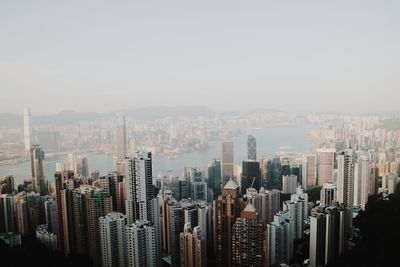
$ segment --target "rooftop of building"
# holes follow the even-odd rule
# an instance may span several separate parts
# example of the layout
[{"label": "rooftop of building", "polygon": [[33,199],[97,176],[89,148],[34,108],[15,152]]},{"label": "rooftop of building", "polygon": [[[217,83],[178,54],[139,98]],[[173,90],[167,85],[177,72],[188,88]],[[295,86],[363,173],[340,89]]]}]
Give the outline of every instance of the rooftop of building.
[{"label": "rooftop of building", "polygon": [[237,183],[231,179],[226,183],[226,184],[223,189],[226,189],[235,190],[239,187]]},{"label": "rooftop of building", "polygon": [[254,206],[250,203],[248,204],[247,205],[244,210],[244,211],[249,212],[256,212],[256,210]]}]

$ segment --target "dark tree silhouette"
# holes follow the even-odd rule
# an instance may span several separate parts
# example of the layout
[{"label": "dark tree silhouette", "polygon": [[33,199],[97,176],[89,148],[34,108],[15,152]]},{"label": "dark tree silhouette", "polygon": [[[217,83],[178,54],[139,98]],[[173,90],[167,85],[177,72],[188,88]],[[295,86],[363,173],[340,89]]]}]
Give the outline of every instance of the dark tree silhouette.
[{"label": "dark tree silhouette", "polygon": [[89,267],[93,265],[91,261],[87,256],[83,255],[72,255],[68,257],[64,257],[63,255],[58,252],[54,252],[50,251],[37,239],[33,237],[29,236],[22,237],[22,245],[18,247],[9,247],[0,239],[0,262],[2,267],[4,263],[8,263],[4,266],[22,267],[23,266],[35,266],[48,267],[55,266],[64,267],[81,266],[85,266]]},{"label": "dark tree silhouette", "polygon": [[400,259],[399,255],[400,243],[400,194],[398,189],[396,193],[391,195],[386,200],[381,196],[371,196],[366,206],[365,211],[361,211],[358,216],[354,219],[354,227],[359,228],[361,233],[361,238],[353,249],[342,255],[333,266],[383,266],[385,267],[400,266]]}]

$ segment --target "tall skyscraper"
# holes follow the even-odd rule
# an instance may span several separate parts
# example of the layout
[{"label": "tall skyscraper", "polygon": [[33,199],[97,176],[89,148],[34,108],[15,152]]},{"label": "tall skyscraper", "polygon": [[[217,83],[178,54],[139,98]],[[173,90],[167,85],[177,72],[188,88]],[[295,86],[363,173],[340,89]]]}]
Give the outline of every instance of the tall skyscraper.
[{"label": "tall skyscraper", "polygon": [[15,210],[14,212],[15,207],[14,202],[14,198],[12,195],[6,194],[1,194],[0,197],[0,233],[4,233],[13,232],[15,231],[14,216]]},{"label": "tall skyscraper", "polygon": [[370,178],[370,163],[368,157],[365,155],[360,155],[354,167],[354,200],[353,202],[354,206],[358,206],[364,208],[366,203],[367,203],[369,194]]},{"label": "tall skyscraper", "polygon": [[290,159],[287,157],[280,157],[281,167],[281,171],[282,175],[290,175],[291,173],[291,166]]},{"label": "tall skyscraper", "polygon": [[68,180],[73,179],[74,173],[69,171],[67,172],[55,172],[55,179],[56,201],[57,207],[58,237],[57,235],[58,241],[58,247],[63,254],[67,256],[70,252],[69,236],[68,225],[68,210],[66,209],[67,205],[66,192],[66,184]]},{"label": "tall skyscraper", "polygon": [[74,174],[77,174],[77,161],[78,161],[77,159],[78,157],[76,153],[72,153],[68,154],[68,162],[69,168],[67,169],[74,172]]},{"label": "tall skyscraper", "polygon": [[334,165],[335,156],[336,150],[334,149],[330,149],[324,148],[322,149],[317,149],[317,156],[316,160],[317,166],[317,179],[318,185],[322,185],[321,186],[325,183],[333,183]]},{"label": "tall skyscraper", "polygon": [[44,223],[45,222],[43,202],[41,197],[40,194],[34,192],[30,192],[26,194],[26,198],[28,210],[28,219],[29,225],[28,229],[30,234],[34,234],[37,226]]},{"label": "tall skyscraper", "polygon": [[224,187],[227,182],[231,179],[234,179],[234,152],[233,141],[224,141],[222,144],[222,148],[221,167],[221,171],[222,187]]},{"label": "tall skyscraper", "polygon": [[207,184],[204,180],[204,176],[203,176],[202,172],[195,168],[184,168],[184,170],[183,174],[184,180],[180,180],[179,182],[180,186],[180,198],[189,198],[189,197],[196,201],[204,200],[205,202],[207,199]]},{"label": "tall skyscraper", "polygon": [[[123,163],[126,155],[127,155],[127,140],[126,127],[124,114],[122,112],[118,112],[120,113],[117,113],[116,123],[115,140],[115,146],[116,152],[115,157],[115,161],[117,168],[118,168],[119,164]],[[121,170],[117,169],[119,171],[123,171]]]},{"label": "tall skyscraper", "polygon": [[99,181],[104,181],[107,185],[107,189],[112,197],[113,212],[114,211],[123,213],[123,207],[125,206],[123,203],[125,200],[121,194],[120,186],[124,179],[124,175],[122,173],[116,172],[109,172],[107,176],[101,177],[100,177]]},{"label": "tall skyscraper", "polygon": [[[282,190],[282,182],[283,168],[280,157],[277,156],[268,161],[267,170],[267,189],[271,189]],[[289,173],[286,174],[290,174],[290,167],[289,169]]]},{"label": "tall skyscraper", "polygon": [[64,253],[67,255],[71,253],[72,249],[71,249],[74,237],[72,231],[73,224],[70,220],[72,219],[71,211],[72,207],[70,198],[70,194],[71,192],[67,185],[66,188],[60,191],[61,198],[61,202],[62,218],[61,218],[63,226],[63,233],[65,245],[66,252]]},{"label": "tall skyscraper", "polygon": [[56,235],[57,236],[58,231],[57,212],[57,206],[56,201],[52,198],[48,199],[50,200],[45,201],[45,210],[46,224],[46,228],[49,233],[52,233]]},{"label": "tall skyscraper", "polygon": [[321,190],[320,205],[328,207],[332,205],[334,200],[338,200],[337,199],[336,185],[329,183],[325,183],[322,188]]},{"label": "tall skyscraper", "polygon": [[390,194],[396,193],[395,192],[398,182],[398,178],[395,174],[391,173],[390,174],[383,176],[384,180],[386,180],[386,185],[385,189],[387,189],[387,193]]},{"label": "tall skyscraper", "polygon": [[213,229],[213,208],[212,204],[211,204],[202,203],[198,205],[198,224],[201,237],[201,238],[205,240],[207,244],[206,246],[207,250],[207,253],[212,251],[213,245],[213,235],[212,237]]},{"label": "tall skyscraper", "polygon": [[190,227],[194,227],[198,226],[198,211],[197,206],[195,202],[191,200],[190,200],[185,199],[180,201],[180,204],[183,210],[184,221],[184,225],[186,225],[188,222],[190,225]]},{"label": "tall skyscraper", "polygon": [[172,196],[172,191],[168,190],[165,190],[163,195],[162,204],[162,248],[166,253],[170,254],[170,226],[169,228],[170,222],[170,206],[177,202],[176,201]]},{"label": "tall skyscraper", "polygon": [[261,267],[267,265],[267,256],[266,251],[267,247],[265,231],[265,227],[262,221],[258,221],[255,207],[249,203],[241,213],[240,218],[237,218],[233,227],[232,242],[232,262],[233,266],[257,266]]},{"label": "tall skyscraper", "polygon": [[326,217],[326,233],[325,238],[326,236],[325,245],[325,265],[329,265],[335,261],[341,253],[341,248],[344,247],[345,237],[344,233],[345,229],[345,215],[344,211],[342,211],[335,207],[329,207],[325,209]]},{"label": "tall skyscraper", "polygon": [[87,216],[86,222],[87,236],[87,241],[88,253],[95,265],[99,265],[101,261],[101,257],[100,250],[101,252],[100,243],[99,218],[108,214],[112,211],[112,199],[108,192],[107,192],[102,188],[96,188],[92,187],[85,195],[85,206],[86,208],[85,213]]},{"label": "tall skyscraper", "polygon": [[43,196],[48,194],[48,184],[47,180],[45,176],[45,155],[43,151],[40,147],[39,145],[32,145],[31,149],[30,150],[31,166],[32,188],[33,190]]},{"label": "tall skyscraper", "polygon": [[296,175],[283,175],[282,178],[282,193],[289,194],[293,194],[297,191],[296,190],[298,183],[298,179]]},{"label": "tall skyscraper", "polygon": [[[80,188],[76,188],[69,192],[70,200],[69,207],[70,205],[69,212],[70,217],[69,220],[70,229],[69,234],[71,242],[70,243],[71,252],[77,254],[82,254],[86,253],[87,244],[86,235],[87,237],[86,224],[86,216],[87,216],[85,207],[86,203],[85,202],[85,195],[81,192]],[[91,188],[88,185],[87,188]]]},{"label": "tall skyscraper", "polygon": [[370,164],[372,165],[370,169],[369,180],[369,185],[368,194],[371,195],[376,194],[378,193],[379,181],[378,169],[374,164]]},{"label": "tall skyscraper", "polygon": [[158,267],[157,255],[154,228],[150,222],[142,220],[139,220],[134,223],[126,225],[126,236],[127,258],[127,266],[139,266]]},{"label": "tall skyscraper", "polygon": [[104,216],[99,218],[100,240],[101,253],[101,257],[102,267],[126,266],[126,232],[125,228],[127,223],[125,214],[120,213],[116,212],[112,212]]},{"label": "tall skyscraper", "polygon": [[324,214],[317,213],[310,216],[310,260],[309,267],[315,267],[324,266],[325,258],[325,252],[326,220]]},{"label": "tall skyscraper", "polygon": [[186,223],[184,228],[184,232],[180,233],[180,266],[185,267],[206,267],[206,242],[201,236],[199,227],[197,226],[193,228],[190,225],[190,223]]},{"label": "tall skyscraper", "polygon": [[288,213],[278,212],[274,217],[274,221],[267,225],[268,251],[269,265],[274,266],[278,265],[282,263],[289,264],[292,253],[293,247],[293,224],[288,217]]},{"label": "tall skyscraper", "polygon": [[211,189],[215,197],[221,193],[221,161],[216,159],[215,159],[211,161],[210,162],[208,166],[207,179],[207,184],[209,189]]},{"label": "tall skyscraper", "polygon": [[353,207],[353,198],[354,194],[353,190],[354,186],[354,162],[353,153],[351,150],[347,150],[340,153],[337,158],[337,199],[340,204],[343,203],[348,207]]},{"label": "tall skyscraper", "polygon": [[152,221],[151,214],[151,201],[154,197],[154,190],[152,182],[152,158],[151,153],[136,152],[133,158],[127,158],[125,161],[126,192],[126,211],[128,222],[128,224],[132,224],[137,220],[145,220]]},{"label": "tall skyscraper", "polygon": [[28,153],[29,152],[31,148],[32,138],[32,132],[31,117],[30,108],[25,108],[24,111],[24,139],[25,149]]},{"label": "tall skyscraper", "polygon": [[182,207],[178,203],[174,203],[169,206],[169,216],[168,220],[169,232],[169,246],[171,259],[171,263],[172,267],[176,267],[180,266],[180,234],[184,229],[184,213]]},{"label": "tall skyscraper", "polygon": [[342,207],[335,207],[331,206],[331,207],[324,208],[310,216],[310,262],[309,266],[313,267],[330,265],[336,260],[338,256],[342,254],[345,248],[346,226],[347,215],[346,212]]},{"label": "tall skyscraper", "polygon": [[302,205],[303,217],[303,225],[305,219],[306,221],[309,216],[309,210],[308,195],[305,191],[304,193],[304,189],[299,186],[296,191],[296,193],[291,195],[291,202],[297,202],[301,204]]},{"label": "tall skyscraper", "polygon": [[302,183],[304,188],[306,189],[311,188],[317,185],[317,178],[316,161],[316,157],[313,153],[308,155],[304,155],[303,157],[302,168],[302,179],[303,179]]},{"label": "tall skyscraper", "polygon": [[232,260],[232,235],[233,225],[237,216],[239,212],[239,186],[233,180],[229,180],[226,184],[222,190],[222,194],[214,201],[214,228],[215,232],[214,237],[214,252],[217,262],[217,266],[231,266]]},{"label": "tall skyscraper", "polygon": [[78,156],[77,159],[76,170],[76,174],[79,176],[87,177],[89,176],[89,172],[87,158],[82,156]]},{"label": "tall skyscraper", "polygon": [[256,161],[257,159],[257,151],[256,138],[252,135],[248,135],[247,142],[247,148],[248,160],[252,160]]},{"label": "tall skyscraper", "polygon": [[306,220],[303,209],[308,207],[308,205],[304,205],[303,200],[295,200],[297,201],[292,200],[283,202],[283,211],[287,211],[289,214],[289,219],[293,222],[294,226],[293,238],[295,239],[299,239],[303,238],[304,224],[304,220]]},{"label": "tall skyscraper", "polygon": [[194,201],[207,201],[207,184],[204,182],[196,182],[192,184],[191,185],[192,189],[192,193],[191,195]]},{"label": "tall skyscraper", "polygon": [[151,221],[150,221],[154,229],[155,247],[156,262],[156,266],[160,266],[161,264],[161,235],[162,237],[161,230],[161,219],[160,206],[160,202],[159,197],[154,197],[151,201],[150,206],[151,204],[151,211],[150,218],[151,216]]},{"label": "tall skyscraper", "polygon": [[246,189],[252,187],[250,188],[254,188],[258,191],[261,186],[260,167],[260,163],[257,161],[249,160],[247,161],[243,161],[242,164],[241,186],[241,193],[244,194],[246,193]]},{"label": "tall skyscraper", "polygon": [[16,211],[16,227],[17,231],[23,235],[28,234],[29,232],[29,210],[26,196],[26,192],[22,192],[17,195],[15,199]]},{"label": "tall skyscraper", "polygon": [[263,222],[265,225],[273,221],[274,217],[274,216],[280,209],[280,191],[276,190],[266,190],[262,187],[259,191],[259,201],[260,205],[259,214],[260,218]]}]

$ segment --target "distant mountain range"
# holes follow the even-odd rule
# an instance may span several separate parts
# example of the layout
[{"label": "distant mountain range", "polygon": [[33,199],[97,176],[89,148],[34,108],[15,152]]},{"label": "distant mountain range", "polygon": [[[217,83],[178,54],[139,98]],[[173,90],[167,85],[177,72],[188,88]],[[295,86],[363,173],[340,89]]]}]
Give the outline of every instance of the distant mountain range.
[{"label": "distant mountain range", "polygon": [[[215,112],[207,107],[199,105],[194,106],[178,106],[170,107],[159,106],[127,109],[120,111],[124,112],[126,118],[142,120],[151,120],[169,117],[173,118],[182,117],[210,117],[215,115]],[[118,111],[102,113],[92,112],[78,112],[70,110],[66,110],[53,115],[32,116],[32,123],[37,126],[44,125],[53,125],[57,126],[78,124],[85,121],[95,121],[112,119]],[[22,114],[6,113],[0,113],[0,127],[5,128],[23,128],[23,118]]]},{"label": "distant mountain range", "polygon": [[[212,117],[217,114],[225,116],[252,115],[256,115],[262,113],[287,113],[279,109],[257,108],[249,110],[242,110],[217,112],[203,105],[181,106],[157,106],[136,108],[132,108],[110,112],[79,112],[71,110],[65,110],[55,114],[49,115],[32,115],[32,122],[34,126],[51,125],[57,126],[68,125],[72,125],[87,121],[91,121],[110,120],[114,118],[117,112],[122,111],[127,119],[150,120],[160,119],[169,117],[172,118],[184,117],[188,118],[203,117]],[[9,113],[0,113],[0,128],[23,128],[23,118],[21,110],[21,114]],[[361,113],[358,115],[374,115],[387,116],[389,119],[382,124],[386,127],[400,129],[400,111],[382,111],[378,112]],[[329,114],[338,112],[321,112],[316,114]],[[310,113],[298,113],[297,115],[301,117]]]}]

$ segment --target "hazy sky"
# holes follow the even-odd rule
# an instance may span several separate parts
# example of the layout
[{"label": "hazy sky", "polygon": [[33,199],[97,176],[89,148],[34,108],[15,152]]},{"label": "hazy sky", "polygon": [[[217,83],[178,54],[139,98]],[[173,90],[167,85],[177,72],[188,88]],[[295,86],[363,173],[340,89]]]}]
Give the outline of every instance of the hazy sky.
[{"label": "hazy sky", "polygon": [[33,112],[56,112],[66,109],[81,111],[109,111],[124,108],[157,105],[203,104],[215,109],[234,109],[258,107],[314,111],[366,111],[398,108],[400,96],[400,0],[350,1],[331,0],[301,1],[234,0],[222,1],[217,0],[105,1],[78,1],[0,0],[0,112],[22,112],[23,106],[30,106]]}]

